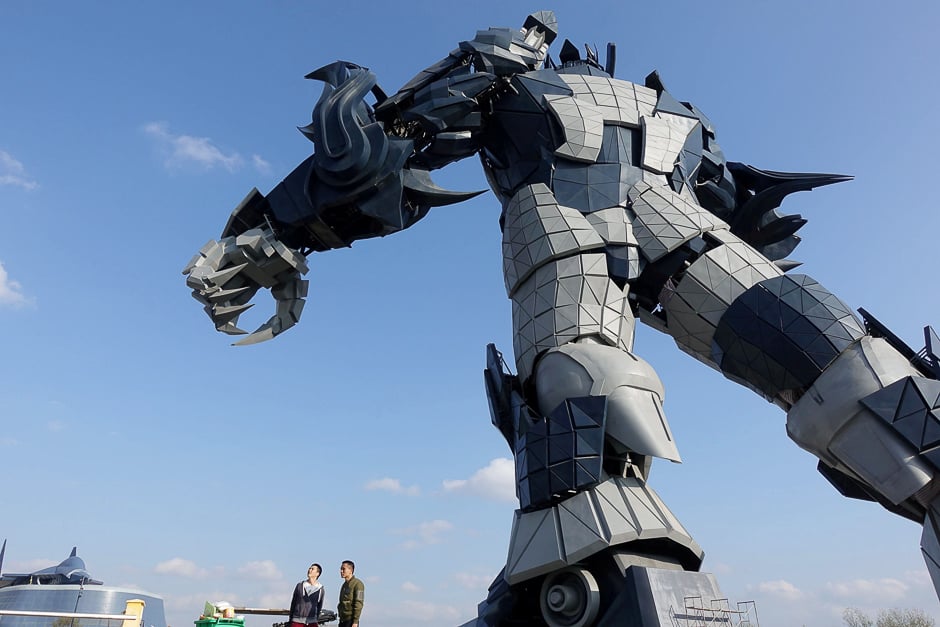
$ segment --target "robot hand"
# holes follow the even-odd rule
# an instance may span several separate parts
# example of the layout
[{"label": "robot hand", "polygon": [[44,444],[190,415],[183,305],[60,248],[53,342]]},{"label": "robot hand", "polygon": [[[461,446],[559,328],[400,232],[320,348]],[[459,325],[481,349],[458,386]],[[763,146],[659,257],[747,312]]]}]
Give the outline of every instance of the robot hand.
[{"label": "robot hand", "polygon": [[260,287],[268,288],[277,302],[275,314],[265,323],[235,345],[255,344],[275,337],[298,322],[302,311],[307,293],[308,282],[300,277],[308,271],[305,256],[281,243],[269,228],[247,230],[239,235],[210,241],[196,254],[183,271],[188,286],[193,289],[193,296],[204,305],[204,309],[220,332],[232,335],[245,334],[237,325],[240,314],[254,305],[250,302]]}]

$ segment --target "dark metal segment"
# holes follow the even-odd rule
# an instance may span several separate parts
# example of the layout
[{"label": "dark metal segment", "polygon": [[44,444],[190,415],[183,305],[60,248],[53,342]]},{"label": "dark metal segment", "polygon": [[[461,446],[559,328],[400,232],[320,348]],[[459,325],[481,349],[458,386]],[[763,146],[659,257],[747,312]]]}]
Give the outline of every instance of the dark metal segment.
[{"label": "dark metal segment", "polygon": [[735,300],[723,315],[715,332],[712,357],[726,375],[745,383],[768,398],[777,398],[785,391],[797,391],[798,396],[810,386],[824,369],[846,348],[864,335],[861,324],[844,303],[807,275],[786,275],[765,280],[754,285]]}]

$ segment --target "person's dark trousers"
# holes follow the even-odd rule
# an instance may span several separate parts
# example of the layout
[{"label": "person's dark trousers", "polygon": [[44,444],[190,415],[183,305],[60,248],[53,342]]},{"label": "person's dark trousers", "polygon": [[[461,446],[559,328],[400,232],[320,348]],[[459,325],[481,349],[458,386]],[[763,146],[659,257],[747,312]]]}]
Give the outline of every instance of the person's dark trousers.
[{"label": "person's dark trousers", "polygon": [[354,621],[350,620],[345,620],[347,621],[340,621],[338,625],[338,627],[351,627]]}]

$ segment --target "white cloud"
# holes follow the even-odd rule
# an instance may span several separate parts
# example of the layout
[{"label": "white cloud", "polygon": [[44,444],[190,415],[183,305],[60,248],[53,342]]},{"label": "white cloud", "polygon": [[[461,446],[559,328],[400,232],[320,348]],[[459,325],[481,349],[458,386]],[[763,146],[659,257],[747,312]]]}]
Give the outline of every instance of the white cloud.
[{"label": "white cloud", "polygon": [[830,627],[843,624],[842,613],[848,607],[857,608],[875,617],[881,609],[892,607],[931,607],[936,605],[936,598],[932,584],[921,585],[920,572],[906,572],[898,576],[867,580],[861,579],[834,581],[809,588],[802,587],[798,588],[785,580],[769,581],[756,585],[745,586],[756,601],[761,618],[767,615],[775,617],[775,625],[812,625]]},{"label": "white cloud", "polygon": [[17,439],[10,437],[0,437],[0,447],[10,447],[19,445],[21,443]]},{"label": "white cloud", "polygon": [[461,587],[471,590],[487,590],[494,578],[494,576],[481,575],[459,572],[454,574],[454,578]]},{"label": "white cloud", "polygon": [[377,490],[386,491],[395,494],[400,494],[410,496],[416,496],[420,494],[420,488],[415,485],[406,487],[401,484],[400,480],[392,478],[383,478],[370,481],[365,485],[365,490]]},{"label": "white cloud", "polygon": [[421,588],[412,582],[406,580],[401,586],[402,591],[410,593],[416,593],[421,592]]},{"label": "white cloud", "polygon": [[[194,166],[202,170],[209,170],[219,166],[233,173],[245,166],[246,160],[236,151],[226,153],[214,144],[211,138],[172,133],[166,122],[151,122],[143,125],[143,131],[154,140],[158,148],[165,156],[164,165],[170,169],[181,169]],[[262,174],[269,174],[271,170],[270,164],[258,155],[254,154],[250,159],[251,165]]]},{"label": "white cloud", "polygon": [[259,597],[259,602],[258,607],[269,608],[287,608],[291,599],[290,589],[286,592],[270,592]]},{"label": "white cloud", "polygon": [[253,154],[251,157],[251,161],[253,166],[259,173],[267,175],[271,173],[272,169],[270,163],[265,160],[257,154]]},{"label": "white cloud", "polygon": [[242,596],[232,591],[212,590],[203,590],[184,595],[161,594],[164,598],[166,609],[183,610],[189,617],[193,612],[195,607],[197,611],[201,611],[206,602],[214,604],[218,602],[223,601],[236,606],[242,606]]},{"label": "white cloud", "polygon": [[708,567],[708,571],[718,575],[725,574],[729,574],[733,572],[732,566],[726,563],[720,562],[709,562]]},{"label": "white cloud", "polygon": [[453,524],[445,520],[437,520],[423,522],[416,526],[392,532],[400,535],[411,536],[402,545],[403,548],[412,549],[427,545],[439,544],[442,540],[441,535],[453,529]]},{"label": "white cloud", "polygon": [[236,572],[241,576],[252,579],[274,581],[285,579],[283,575],[272,560],[262,560],[260,561],[251,561],[246,563],[239,567]]},{"label": "white cloud", "polygon": [[452,623],[460,618],[458,610],[453,606],[408,600],[401,603],[396,607],[390,608],[392,616],[406,617],[415,622],[432,623],[436,625]]},{"label": "white cloud", "polygon": [[66,429],[66,423],[60,420],[52,420],[46,423],[46,429],[51,432],[60,432]]},{"label": "white cloud", "polygon": [[20,283],[10,278],[1,261],[0,264],[0,305],[5,305],[20,306],[25,304],[29,301],[22,292],[22,287]]},{"label": "white cloud", "polygon": [[803,593],[794,585],[784,580],[776,580],[772,581],[762,582],[756,586],[760,592],[780,597],[789,600],[795,600],[803,597]]},{"label": "white cloud", "polygon": [[933,588],[933,584],[928,571],[926,569],[922,570],[915,570],[907,571],[902,575],[905,581],[917,587],[928,587]]},{"label": "white cloud", "polygon": [[192,561],[177,557],[157,564],[154,569],[155,573],[198,579],[204,578],[208,576],[208,571],[198,566]]},{"label": "white cloud", "polygon": [[505,458],[498,458],[493,460],[485,467],[476,471],[469,479],[444,480],[443,485],[444,490],[448,492],[467,493],[502,502],[516,502],[514,467],[513,460]]},{"label": "white cloud", "polygon": [[0,150],[0,185],[10,185],[20,187],[27,190],[33,190],[37,188],[38,184],[28,176],[22,163],[20,162],[7,152]]},{"label": "white cloud", "polygon": [[909,587],[906,583],[894,578],[885,578],[873,580],[858,579],[841,582],[828,582],[825,587],[828,592],[837,597],[850,600],[854,603],[860,602],[889,604],[899,601],[907,595]]}]

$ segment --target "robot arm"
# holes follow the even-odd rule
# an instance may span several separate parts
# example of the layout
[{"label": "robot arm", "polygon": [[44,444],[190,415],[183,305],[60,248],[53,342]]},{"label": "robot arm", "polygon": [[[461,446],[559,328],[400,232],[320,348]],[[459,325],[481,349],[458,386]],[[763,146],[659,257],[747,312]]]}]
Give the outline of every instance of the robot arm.
[{"label": "robot arm", "polygon": [[[544,60],[548,44],[555,37],[555,17],[548,11],[529,16],[521,32],[491,28],[466,41],[442,61],[420,73],[389,99],[377,85],[374,74],[361,66],[341,61],[322,67],[306,77],[324,81],[324,90],[315,108],[311,124],[299,130],[316,146],[314,152],[266,196],[253,189],[230,217],[219,241],[210,241],[183,270],[189,286],[221,333],[243,334],[236,321],[260,287],[270,288],[279,305],[273,318],[238,344],[254,343],[274,337],[298,322],[306,291],[304,255],[350,245],[356,240],[386,235],[408,228],[427,214],[431,207],[461,202],[482,192],[461,193],[444,190],[432,183],[429,171],[478,152],[489,102],[507,88],[512,74],[532,69]],[[363,100],[370,91],[377,100],[375,109]]]},{"label": "robot arm", "polygon": [[[304,257],[311,252],[350,246],[356,240],[387,235],[407,228],[425,216],[431,207],[459,202],[480,193],[449,192],[438,187],[430,180],[429,169],[445,164],[439,156],[436,161],[422,156],[448,154],[452,160],[474,152],[472,141],[444,147],[452,130],[437,133],[426,124],[438,108],[416,99],[418,112],[405,118],[404,114],[388,125],[379,121],[363,98],[369,91],[384,99],[372,72],[353,64],[338,61],[308,75],[325,82],[324,92],[315,108],[312,123],[300,130],[314,143],[315,152],[265,196],[253,188],[227,221],[220,240],[211,240],[183,269],[189,286],[221,333],[245,334],[237,325],[240,314],[253,305],[249,302],[261,287],[270,289],[277,302],[276,312],[266,323],[237,344],[252,344],[272,338],[299,322],[308,283],[300,278],[308,270]],[[472,98],[461,96],[449,100],[439,118],[442,129],[459,117],[476,119]],[[456,132],[470,135],[470,129],[462,128]]]},{"label": "robot arm", "polygon": [[[378,98],[385,98],[372,72],[355,64],[339,61],[310,73],[307,77],[324,81],[324,90],[313,112],[312,122],[299,130],[314,144],[315,151],[265,197],[253,189],[232,215],[223,232],[223,237],[236,236],[247,229],[267,226],[288,246],[307,253],[349,246],[356,240],[387,235],[407,228],[426,215],[430,208],[462,201],[479,193],[448,192],[430,182],[428,171],[440,165],[421,158],[421,154],[439,133],[450,134],[449,123],[472,116],[475,105],[471,97],[459,97],[462,110],[449,116],[419,99],[412,103],[415,114],[409,109],[380,121],[364,98],[370,91]],[[436,112],[439,130],[419,125]],[[467,156],[459,153],[452,158]]]}]

